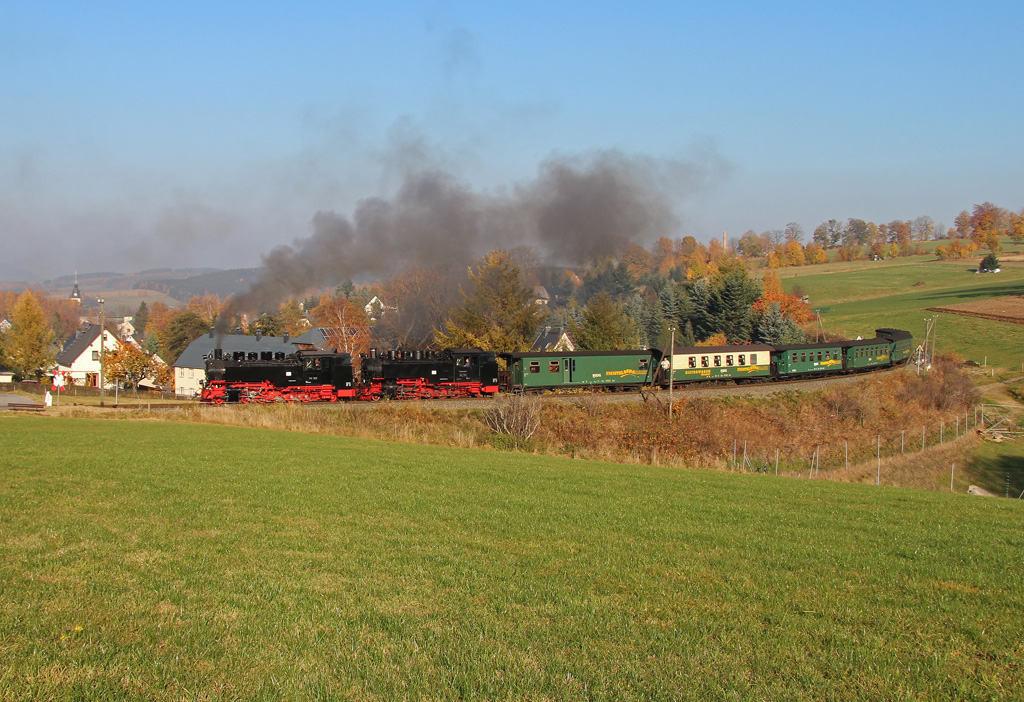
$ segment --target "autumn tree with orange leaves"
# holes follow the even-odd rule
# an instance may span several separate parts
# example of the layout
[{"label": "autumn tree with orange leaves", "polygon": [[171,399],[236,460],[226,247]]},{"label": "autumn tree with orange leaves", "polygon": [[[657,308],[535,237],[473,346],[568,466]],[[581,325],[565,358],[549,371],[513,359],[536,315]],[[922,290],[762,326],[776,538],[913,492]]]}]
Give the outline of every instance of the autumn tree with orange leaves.
[{"label": "autumn tree with orange leaves", "polygon": [[311,310],[310,315],[314,324],[327,330],[327,344],[353,356],[368,352],[372,339],[372,330],[363,306],[356,300],[342,296],[333,297],[325,295],[320,298],[319,304]]}]

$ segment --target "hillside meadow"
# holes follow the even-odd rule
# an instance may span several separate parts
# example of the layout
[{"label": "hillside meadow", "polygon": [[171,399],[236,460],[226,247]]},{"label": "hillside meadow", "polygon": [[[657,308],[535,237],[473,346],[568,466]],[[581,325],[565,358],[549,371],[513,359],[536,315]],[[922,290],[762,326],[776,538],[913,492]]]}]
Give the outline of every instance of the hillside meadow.
[{"label": "hillside meadow", "polygon": [[0,419],[0,699],[839,699],[1015,699],[1023,687],[1024,539],[1021,502],[829,482],[590,462],[496,451],[443,448],[229,426],[4,415]]},{"label": "hillside meadow", "polygon": [[[826,331],[849,338],[871,335],[876,327],[906,328],[918,338],[923,336],[926,319],[938,316],[936,337],[939,351],[952,352],[962,357],[1020,371],[1024,362],[1024,326],[929,311],[928,308],[1012,295],[1024,295],[1024,262],[1009,260],[998,274],[976,274],[981,255],[968,259],[956,261],[940,261],[931,256],[918,256],[878,261],[859,261],[778,270],[785,290],[790,293],[798,286],[810,299],[812,308],[827,308],[820,314]],[[1007,243],[1007,258],[1017,258],[1021,246]]]}]

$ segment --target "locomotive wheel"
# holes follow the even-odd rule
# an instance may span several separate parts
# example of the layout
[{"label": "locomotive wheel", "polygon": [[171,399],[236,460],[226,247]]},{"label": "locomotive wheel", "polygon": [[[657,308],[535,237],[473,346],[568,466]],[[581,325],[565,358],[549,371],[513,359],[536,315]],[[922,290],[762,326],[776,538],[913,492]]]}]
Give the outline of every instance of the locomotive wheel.
[{"label": "locomotive wheel", "polygon": [[369,398],[371,402],[380,402],[383,397],[382,393],[378,392],[374,392],[370,394]]}]

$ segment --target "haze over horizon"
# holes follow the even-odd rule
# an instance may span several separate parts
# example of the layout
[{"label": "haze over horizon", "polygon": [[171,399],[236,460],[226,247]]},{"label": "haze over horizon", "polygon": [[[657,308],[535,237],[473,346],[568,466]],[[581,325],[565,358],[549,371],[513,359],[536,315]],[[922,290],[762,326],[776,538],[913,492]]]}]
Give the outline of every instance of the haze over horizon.
[{"label": "haze over horizon", "polygon": [[1018,124],[1024,101],[1017,71],[1024,57],[1017,35],[1024,9],[1004,3],[904,5],[870,2],[847,8],[810,4],[700,6],[677,3],[587,4],[426,2],[361,4],[314,2],[296,8],[266,4],[182,2],[170,5],[8,3],[0,9],[0,276],[42,280],[78,271],[195,267],[257,267],[275,248],[316,237],[325,218],[346,222],[375,202],[395,203],[426,174],[440,176],[477,212],[480,203],[526,203],[559,164],[591,164],[610,158],[629,165],[630,182],[648,185],[661,226],[624,234],[642,238],[664,232],[706,240],[800,223],[808,234],[823,220],[855,217],[880,222],[929,215],[948,229],[958,211],[985,200],[1019,211],[1024,139]]}]

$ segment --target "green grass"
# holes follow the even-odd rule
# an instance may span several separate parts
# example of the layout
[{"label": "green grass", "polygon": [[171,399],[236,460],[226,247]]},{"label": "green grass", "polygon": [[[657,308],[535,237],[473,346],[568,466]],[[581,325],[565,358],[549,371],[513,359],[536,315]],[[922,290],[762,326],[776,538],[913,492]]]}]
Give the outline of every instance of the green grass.
[{"label": "green grass", "polygon": [[[784,288],[790,292],[798,284],[810,298],[812,307],[829,309],[821,315],[826,329],[847,336],[869,336],[878,326],[908,329],[919,339],[924,335],[925,319],[939,314],[926,309],[986,298],[1024,294],[1024,267],[1007,267],[1000,274],[978,275],[972,272],[970,262],[940,262],[932,260],[895,259],[889,261],[846,264],[850,269],[829,273],[816,272],[816,267],[790,270],[802,273],[784,279]],[[938,351],[954,351],[961,356],[1009,368],[1020,368],[1024,358],[1024,326],[947,314],[940,314],[937,327]]]},{"label": "green grass", "polygon": [[1021,502],[809,481],[604,464],[485,451],[445,449],[230,427],[19,416],[0,419],[0,698],[275,699],[1013,699],[1024,689]]}]

